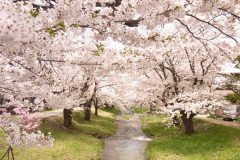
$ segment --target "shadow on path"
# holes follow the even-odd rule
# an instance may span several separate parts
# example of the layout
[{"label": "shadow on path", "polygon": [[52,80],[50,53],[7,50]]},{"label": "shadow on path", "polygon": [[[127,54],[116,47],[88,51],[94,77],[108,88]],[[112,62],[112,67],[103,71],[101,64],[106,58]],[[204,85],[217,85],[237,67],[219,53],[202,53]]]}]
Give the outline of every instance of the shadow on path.
[{"label": "shadow on path", "polygon": [[102,157],[103,160],[146,160],[145,154],[145,150],[147,143],[150,139],[146,137],[146,135],[142,132],[141,125],[140,121],[138,116],[134,116],[129,120],[124,120],[121,115],[118,118],[118,129],[116,134],[105,141],[105,146]]}]

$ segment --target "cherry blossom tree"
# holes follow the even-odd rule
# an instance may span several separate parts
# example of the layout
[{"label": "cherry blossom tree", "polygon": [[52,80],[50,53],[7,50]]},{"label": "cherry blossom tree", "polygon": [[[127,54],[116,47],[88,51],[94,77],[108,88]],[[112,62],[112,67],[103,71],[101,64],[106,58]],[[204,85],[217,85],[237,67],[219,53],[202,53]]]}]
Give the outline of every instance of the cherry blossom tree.
[{"label": "cherry blossom tree", "polygon": [[[135,1],[131,0],[87,0],[83,1],[75,0],[68,1],[64,0],[42,0],[38,1],[2,0],[0,4],[0,22],[1,26],[0,37],[0,94],[11,101],[6,104],[13,104],[17,106],[30,107],[30,104],[23,103],[22,99],[29,97],[37,97],[36,103],[40,106],[44,106],[45,102],[53,108],[65,108],[65,127],[71,126],[72,108],[80,105],[84,106],[86,120],[90,120],[91,106],[94,100],[101,97],[99,92],[101,87],[100,82],[106,75],[110,78],[103,85],[112,85],[114,81],[119,84],[115,87],[116,95],[109,99],[123,105],[129,105],[134,103],[134,99],[138,98],[138,102],[146,100],[148,104],[155,105],[162,103],[166,106],[168,102],[182,95],[194,95],[192,99],[202,90],[211,90],[212,81],[218,71],[217,66],[227,60],[232,61],[237,57],[239,48],[239,1],[222,0],[218,1],[214,0],[182,0],[178,1],[170,0]],[[109,38],[121,43],[126,46],[123,51],[112,51],[102,44]],[[202,99],[198,103],[195,110],[189,103],[191,112],[202,109]],[[189,112],[188,108],[183,111],[183,121],[190,116],[185,116],[185,112]],[[123,84],[115,79],[126,76]],[[138,92],[148,85],[148,92]],[[2,125],[2,129],[6,130],[12,126]],[[115,77],[110,76],[111,70]],[[132,92],[125,93],[130,88]],[[133,84],[133,77],[137,79]],[[123,73],[117,75],[116,71]],[[27,113],[21,113],[28,117]]]},{"label": "cherry blossom tree", "polygon": [[209,113],[217,107],[220,106],[228,104],[223,96],[215,93],[210,93],[206,91],[197,91],[193,92],[186,92],[182,94],[181,94],[169,101],[169,104],[167,108],[166,107],[166,112],[170,112],[172,114],[173,118],[177,112],[180,113],[183,124],[185,128],[185,133],[187,134],[191,134],[194,132],[193,117],[197,115],[197,114],[209,112]]}]

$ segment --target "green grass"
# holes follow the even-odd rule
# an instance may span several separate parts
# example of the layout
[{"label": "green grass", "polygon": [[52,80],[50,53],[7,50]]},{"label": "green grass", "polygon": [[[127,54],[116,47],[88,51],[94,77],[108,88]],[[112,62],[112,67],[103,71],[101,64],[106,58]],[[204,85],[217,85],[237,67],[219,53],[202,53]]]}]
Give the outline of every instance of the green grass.
[{"label": "green grass", "polygon": [[[14,147],[15,156],[17,160],[99,160],[101,156],[102,149],[104,144],[103,139],[115,133],[117,126],[115,122],[114,115],[115,114],[103,111],[99,111],[99,116],[94,116],[92,113],[92,120],[89,122],[83,121],[83,113],[81,112],[74,113],[73,123],[74,129],[64,129],[63,125],[63,120],[61,116],[53,118],[44,119],[40,127],[43,132],[51,132],[55,140],[54,146],[49,148],[18,148]],[[0,147],[0,155],[2,155],[7,148]],[[1,140],[3,143],[3,139],[0,139]]]},{"label": "green grass", "polygon": [[109,108],[103,107],[105,108],[100,108],[100,110],[111,113],[116,115],[119,114],[120,114],[120,110],[119,109],[114,107],[115,108]]},{"label": "green grass", "polygon": [[146,154],[150,160],[240,160],[240,129],[233,128],[207,123],[201,120],[194,120],[195,129],[195,133],[190,136],[185,135],[182,128],[170,127],[172,128],[166,128],[164,125],[165,121],[165,116],[161,115],[155,115],[151,116],[141,118],[143,125],[143,129],[146,134],[154,139],[153,141],[149,142],[147,147]]},{"label": "green grass", "polygon": [[128,114],[125,115],[124,116],[123,114],[122,119],[127,120],[131,120],[129,119],[133,118],[134,115]]},{"label": "green grass", "polygon": [[134,113],[138,114],[142,114],[148,111],[148,108],[135,106],[136,107],[133,107],[131,108]]},{"label": "green grass", "polygon": [[240,101],[240,94],[234,93],[232,94],[230,94],[226,96],[226,100],[230,101],[231,103],[235,104]]},{"label": "green grass", "polygon": [[210,114],[212,115],[207,116],[207,118],[214,119],[224,119],[222,117],[218,117],[214,115]]}]

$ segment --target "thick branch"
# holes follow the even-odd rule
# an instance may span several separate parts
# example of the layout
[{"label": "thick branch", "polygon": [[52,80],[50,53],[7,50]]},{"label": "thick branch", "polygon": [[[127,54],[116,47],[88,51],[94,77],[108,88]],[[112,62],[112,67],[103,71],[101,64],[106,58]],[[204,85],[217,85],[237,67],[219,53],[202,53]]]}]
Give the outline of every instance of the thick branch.
[{"label": "thick branch", "polygon": [[213,59],[206,68],[205,71],[204,75],[205,75],[209,72],[208,71],[216,59],[216,57],[213,58]]},{"label": "thick branch", "polygon": [[189,54],[186,48],[185,47],[185,52],[187,56],[189,62],[190,68],[194,76],[195,72],[196,74],[195,69],[195,64],[193,59],[193,62],[191,62]]},{"label": "thick branch", "polygon": [[140,21],[145,20],[142,18],[141,18],[134,20],[135,19],[124,20],[114,21],[117,23],[122,23],[127,26],[130,27],[138,27]]},{"label": "thick branch", "polygon": [[153,68],[154,72],[155,71],[162,81],[163,81],[163,78],[156,68]]}]

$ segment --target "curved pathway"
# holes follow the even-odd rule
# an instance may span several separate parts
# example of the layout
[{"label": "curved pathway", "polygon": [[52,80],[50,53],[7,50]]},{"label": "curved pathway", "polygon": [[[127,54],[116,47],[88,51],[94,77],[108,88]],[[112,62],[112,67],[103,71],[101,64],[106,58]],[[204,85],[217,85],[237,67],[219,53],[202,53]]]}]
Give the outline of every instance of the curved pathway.
[{"label": "curved pathway", "polygon": [[197,118],[203,120],[207,122],[221,125],[235,128],[240,128],[240,123],[235,121],[225,121],[222,119],[212,119],[205,116],[199,116],[201,115],[197,116]]},{"label": "curved pathway", "polygon": [[142,133],[141,124],[138,116],[134,116],[129,120],[124,120],[121,115],[120,117],[119,115],[118,124],[118,129],[116,134],[105,141],[105,146],[102,157],[103,160],[146,160],[145,154],[145,150],[147,143],[150,139],[149,140],[143,132]]}]

